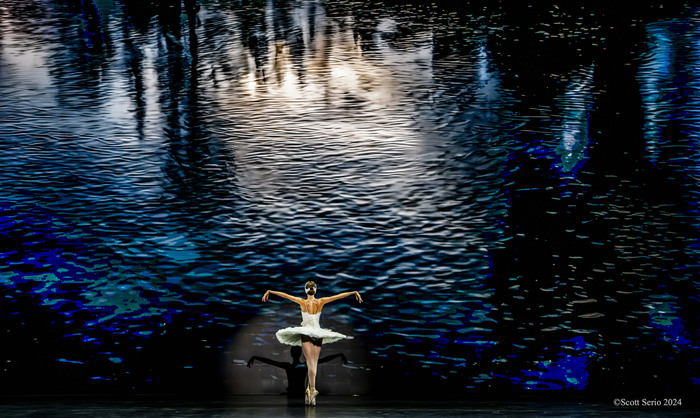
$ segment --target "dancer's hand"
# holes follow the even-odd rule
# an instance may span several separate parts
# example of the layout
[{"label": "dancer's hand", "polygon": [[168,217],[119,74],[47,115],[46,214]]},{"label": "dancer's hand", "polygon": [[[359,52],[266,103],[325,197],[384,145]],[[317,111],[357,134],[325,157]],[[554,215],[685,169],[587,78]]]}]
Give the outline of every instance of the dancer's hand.
[{"label": "dancer's hand", "polygon": [[269,297],[270,292],[269,290],[263,295],[262,300],[262,302],[266,302]]},{"label": "dancer's hand", "polygon": [[363,301],[360,295],[357,291],[353,292],[355,293],[356,300],[360,303],[364,302]]},{"label": "dancer's hand", "polygon": [[255,359],[254,355],[253,357],[250,358],[247,364],[247,367],[250,368],[253,363],[254,363]]}]

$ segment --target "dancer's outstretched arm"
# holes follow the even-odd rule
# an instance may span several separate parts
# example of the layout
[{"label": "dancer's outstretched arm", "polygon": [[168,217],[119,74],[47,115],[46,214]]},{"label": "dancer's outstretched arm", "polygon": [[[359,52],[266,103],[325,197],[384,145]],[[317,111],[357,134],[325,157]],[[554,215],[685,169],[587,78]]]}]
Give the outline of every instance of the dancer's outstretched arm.
[{"label": "dancer's outstretched arm", "polygon": [[349,292],[345,292],[332,296],[318,299],[324,305],[331,302],[350,296],[354,295],[359,303],[362,303],[363,301],[360,295],[357,291],[353,291]]},{"label": "dancer's outstretched arm", "polygon": [[270,294],[276,295],[290,300],[298,304],[300,304],[301,303],[303,299],[298,297],[292,296],[283,292],[269,290],[262,296],[262,301],[265,302],[268,300]]}]

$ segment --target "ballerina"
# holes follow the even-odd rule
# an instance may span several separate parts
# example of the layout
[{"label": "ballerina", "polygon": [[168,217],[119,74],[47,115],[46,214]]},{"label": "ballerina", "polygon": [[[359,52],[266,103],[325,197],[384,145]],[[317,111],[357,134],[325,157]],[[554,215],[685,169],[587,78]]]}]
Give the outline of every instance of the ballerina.
[{"label": "ballerina", "polygon": [[276,295],[299,304],[302,312],[302,326],[280,329],[276,334],[277,339],[284,344],[296,346],[301,346],[307,363],[309,384],[305,394],[305,405],[316,405],[316,398],[318,394],[315,384],[318,361],[322,344],[334,342],[344,338],[352,338],[334,331],[321,328],[319,322],[322,309],[328,303],[350,296],[354,295],[359,303],[363,303],[360,294],[356,291],[341,293],[333,296],[315,299],[317,287],[314,282],[310,281],[305,284],[306,299],[289,295],[282,292],[269,290],[262,296],[262,301],[266,302],[270,294]]}]

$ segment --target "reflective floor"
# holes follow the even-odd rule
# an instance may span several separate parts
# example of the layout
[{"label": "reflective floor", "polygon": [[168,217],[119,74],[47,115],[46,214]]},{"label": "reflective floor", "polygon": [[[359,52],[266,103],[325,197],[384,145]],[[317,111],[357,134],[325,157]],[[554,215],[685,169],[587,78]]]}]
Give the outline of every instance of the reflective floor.
[{"label": "reflective floor", "polygon": [[233,397],[225,401],[200,401],[196,402],[143,399],[124,401],[92,399],[27,399],[3,402],[0,413],[4,417],[40,416],[45,417],[119,417],[123,416],[140,417],[222,417],[245,416],[294,417],[346,417],[409,416],[432,417],[480,416],[552,416],[556,417],[603,416],[697,416],[700,412],[697,406],[665,407],[616,407],[612,404],[580,401],[555,401],[523,399],[514,401],[384,401],[378,401],[362,397],[348,397],[332,396],[320,398],[317,407],[307,407],[301,402],[278,396]]}]

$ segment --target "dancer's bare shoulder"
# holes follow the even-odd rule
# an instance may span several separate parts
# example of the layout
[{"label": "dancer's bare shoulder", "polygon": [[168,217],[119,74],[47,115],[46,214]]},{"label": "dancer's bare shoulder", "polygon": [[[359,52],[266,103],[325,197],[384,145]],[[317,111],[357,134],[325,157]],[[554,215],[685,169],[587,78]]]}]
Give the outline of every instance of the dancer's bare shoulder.
[{"label": "dancer's bare shoulder", "polygon": [[302,311],[312,315],[320,313],[322,309],[324,304],[321,299],[307,300],[302,299],[299,303]]}]

